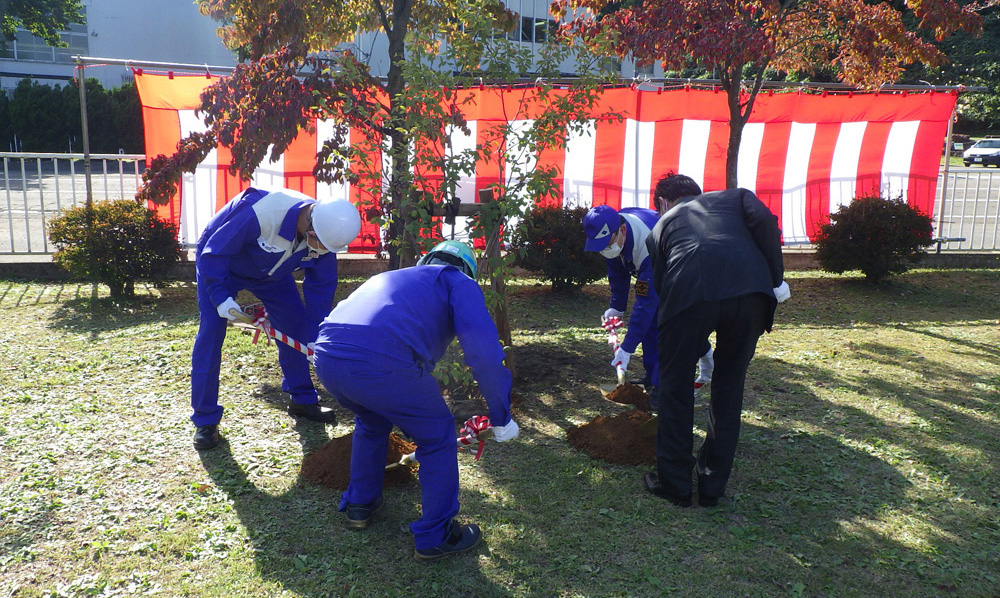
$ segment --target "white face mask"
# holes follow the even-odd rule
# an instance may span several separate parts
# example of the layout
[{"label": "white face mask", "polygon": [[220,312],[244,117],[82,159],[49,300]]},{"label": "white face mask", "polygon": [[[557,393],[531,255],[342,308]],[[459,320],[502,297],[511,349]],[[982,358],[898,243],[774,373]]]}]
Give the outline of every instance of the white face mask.
[{"label": "white face mask", "polygon": [[313,233],[307,236],[308,259],[315,259],[320,256],[327,254],[329,251],[318,239]]},{"label": "white face mask", "polygon": [[612,242],[604,249],[599,252],[601,256],[607,259],[612,259],[618,257],[623,249],[623,245]]}]

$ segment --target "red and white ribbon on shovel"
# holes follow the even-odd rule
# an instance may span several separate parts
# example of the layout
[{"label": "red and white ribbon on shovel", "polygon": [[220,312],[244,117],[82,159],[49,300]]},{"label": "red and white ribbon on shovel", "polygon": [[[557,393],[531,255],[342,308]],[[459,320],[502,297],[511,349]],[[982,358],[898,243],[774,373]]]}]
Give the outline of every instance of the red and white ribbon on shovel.
[{"label": "red and white ribbon on shovel", "polygon": [[[459,449],[477,442],[478,444],[474,459],[479,460],[482,454],[486,440],[493,432],[489,432],[491,425],[488,416],[474,416],[466,421],[463,426],[462,431],[456,442]],[[387,470],[412,463],[417,462],[416,451],[402,456],[398,462],[388,464],[385,468]]]},{"label": "red and white ribbon on shovel", "polygon": [[[608,344],[610,344],[614,355],[620,347],[620,340],[618,336],[618,329],[625,325],[619,316],[614,316],[606,319],[602,323],[602,328],[608,332]],[[619,385],[624,384],[625,372],[620,365],[616,367],[616,371]]]},{"label": "red and white ribbon on shovel", "polygon": [[251,325],[256,329],[252,343],[257,344],[261,331],[265,334],[269,342],[273,338],[287,345],[304,354],[312,361],[314,354],[313,350],[303,343],[274,328],[269,322],[265,308],[260,303],[244,307],[244,311],[239,311],[234,308],[230,310],[230,314],[243,322]]}]

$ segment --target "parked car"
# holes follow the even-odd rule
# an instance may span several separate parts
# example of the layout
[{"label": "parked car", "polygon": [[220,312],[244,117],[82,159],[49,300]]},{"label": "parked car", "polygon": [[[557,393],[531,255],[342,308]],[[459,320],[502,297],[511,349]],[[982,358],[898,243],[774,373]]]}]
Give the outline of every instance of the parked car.
[{"label": "parked car", "polygon": [[969,148],[963,152],[963,162],[967,167],[973,164],[980,164],[984,166],[992,165],[1000,168],[1000,137],[989,136],[978,141]]}]

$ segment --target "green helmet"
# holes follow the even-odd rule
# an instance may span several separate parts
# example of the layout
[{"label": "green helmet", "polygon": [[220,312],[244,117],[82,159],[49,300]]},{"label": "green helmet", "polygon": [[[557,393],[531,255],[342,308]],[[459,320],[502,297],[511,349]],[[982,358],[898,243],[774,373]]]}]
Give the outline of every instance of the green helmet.
[{"label": "green helmet", "polygon": [[471,278],[475,280],[477,276],[477,264],[473,250],[467,244],[453,240],[447,240],[438,244],[433,248],[418,261],[418,265],[424,265],[432,263],[445,263],[459,268]]}]

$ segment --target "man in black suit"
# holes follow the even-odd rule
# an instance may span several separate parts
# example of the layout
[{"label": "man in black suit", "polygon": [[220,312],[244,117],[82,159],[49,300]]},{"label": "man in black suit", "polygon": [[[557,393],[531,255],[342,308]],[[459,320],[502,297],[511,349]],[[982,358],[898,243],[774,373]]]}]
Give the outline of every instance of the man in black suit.
[{"label": "man in black suit", "polygon": [[[760,335],[771,329],[777,300],[787,298],[787,286],[783,281],[781,235],[775,215],[751,192],[742,188],[706,193],[689,177],[672,173],[658,182],[654,194],[662,215],[647,241],[653,266],[653,281],[659,295],[658,318],[658,341],[661,377],[656,445],[657,471],[643,477],[648,490],[682,508],[692,505],[692,470],[697,464],[699,505],[716,507],[729,479],[738,439],[746,373]],[[712,382],[707,437],[696,458],[692,455],[694,394],[690,380],[698,360],[700,347],[713,330],[716,334],[715,375]]]}]

